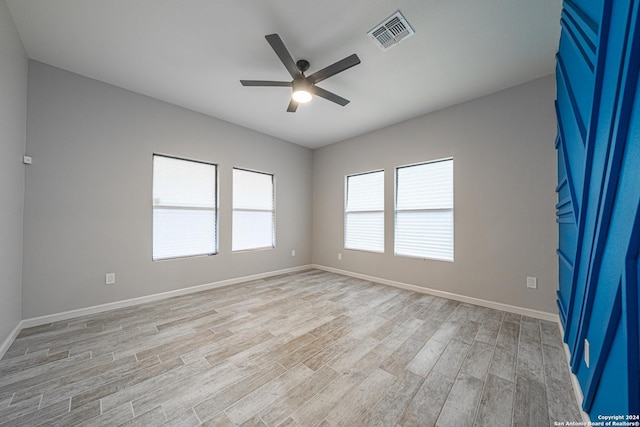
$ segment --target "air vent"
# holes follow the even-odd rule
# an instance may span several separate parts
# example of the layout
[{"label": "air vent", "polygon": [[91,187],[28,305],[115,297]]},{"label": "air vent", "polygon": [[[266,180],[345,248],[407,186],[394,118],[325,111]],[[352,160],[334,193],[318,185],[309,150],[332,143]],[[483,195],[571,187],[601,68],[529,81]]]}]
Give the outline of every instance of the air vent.
[{"label": "air vent", "polygon": [[384,50],[394,46],[414,34],[414,31],[399,10],[397,12],[376,26],[370,31],[368,33],[380,48]]}]

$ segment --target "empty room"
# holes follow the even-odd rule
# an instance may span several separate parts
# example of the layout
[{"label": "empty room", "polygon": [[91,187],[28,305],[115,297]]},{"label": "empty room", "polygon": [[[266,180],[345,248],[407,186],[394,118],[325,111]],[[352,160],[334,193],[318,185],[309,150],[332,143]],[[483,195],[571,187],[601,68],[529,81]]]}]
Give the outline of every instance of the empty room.
[{"label": "empty room", "polygon": [[640,426],[640,179],[640,47],[639,2],[634,0],[396,0],[390,1],[198,0],[0,0],[0,426],[575,426]]}]

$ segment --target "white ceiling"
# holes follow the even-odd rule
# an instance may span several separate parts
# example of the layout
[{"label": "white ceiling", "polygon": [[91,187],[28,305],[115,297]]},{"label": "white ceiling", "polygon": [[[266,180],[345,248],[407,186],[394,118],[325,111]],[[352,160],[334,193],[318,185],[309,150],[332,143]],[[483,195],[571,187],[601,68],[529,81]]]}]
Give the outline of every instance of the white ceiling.
[{"label": "white ceiling", "polygon": [[[6,0],[29,58],[207,114],[297,144],[313,148],[333,143],[420,115],[538,78],[553,72],[558,45],[561,0],[161,0]],[[355,52],[363,63],[321,82],[320,86],[352,101],[344,108],[318,97],[299,107],[297,113],[286,113],[291,90],[287,88],[242,87],[238,79],[292,80],[263,36],[278,32],[295,60],[307,59],[311,64],[308,75]],[[379,49],[366,33],[399,8],[415,31],[414,36],[386,51]]]}]

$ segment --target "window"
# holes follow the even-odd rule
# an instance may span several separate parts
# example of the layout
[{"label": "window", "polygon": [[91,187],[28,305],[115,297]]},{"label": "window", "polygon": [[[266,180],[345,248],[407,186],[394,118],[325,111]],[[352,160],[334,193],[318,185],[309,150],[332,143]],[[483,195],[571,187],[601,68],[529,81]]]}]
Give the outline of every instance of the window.
[{"label": "window", "polygon": [[217,245],[217,166],[212,164],[157,155],[153,155],[153,260],[215,254]]},{"label": "window", "polygon": [[415,165],[400,167],[396,169],[396,200],[395,223],[395,255],[453,261],[454,255],[453,247],[454,239],[453,192],[453,159],[446,159],[437,161]]},{"label": "window", "polygon": [[232,239],[232,251],[238,251],[256,249],[273,248],[275,231],[274,198],[274,177],[270,174],[234,168],[233,173],[233,216]]},{"label": "window", "polygon": [[361,174],[346,176],[345,236],[345,248],[376,252],[384,252],[384,171],[376,171]]}]

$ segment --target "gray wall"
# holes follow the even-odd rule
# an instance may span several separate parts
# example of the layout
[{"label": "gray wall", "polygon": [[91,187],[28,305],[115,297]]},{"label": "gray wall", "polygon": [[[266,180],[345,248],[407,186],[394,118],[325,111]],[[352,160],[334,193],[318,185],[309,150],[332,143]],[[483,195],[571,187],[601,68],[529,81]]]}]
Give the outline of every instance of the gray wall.
[{"label": "gray wall", "polygon": [[[556,163],[554,145],[556,126],[553,104],[555,89],[553,75],[529,83],[326,147],[314,151],[313,182],[313,263],[325,266],[477,298],[554,313],[557,279],[555,204]],[[454,263],[393,256],[393,226],[394,166],[454,156],[455,230],[455,259]],[[382,168],[385,172],[385,254],[378,254],[347,250],[343,246],[343,218],[345,175]],[[526,276],[538,277],[538,290],[526,289]],[[343,253],[342,262],[337,259],[338,251]]]},{"label": "gray wall", "polygon": [[[179,289],[187,287],[309,264],[311,260],[311,181],[312,155],[311,150],[172,105],[36,62],[30,61],[29,68],[27,150],[34,158],[26,173],[23,298],[23,317],[28,318]],[[151,262],[151,223],[152,153],[160,153],[219,164],[219,254],[214,256]],[[231,170],[235,166],[274,173],[276,178],[276,248],[272,250],[231,254]],[[115,271],[117,284],[106,287],[104,274]],[[296,258],[290,255],[295,248]]]},{"label": "gray wall", "polygon": [[[553,313],[557,278],[555,211],[555,120],[553,109],[555,88],[552,76],[313,151],[153,99],[32,61],[29,65],[27,148],[35,163],[27,168],[24,225],[23,319],[313,263],[377,277]],[[220,255],[159,262],[151,262],[151,157],[154,152],[213,162],[220,166]],[[393,257],[393,167],[450,156],[455,158],[455,263]],[[277,248],[273,250],[231,254],[231,168],[235,166],[267,171],[277,175]],[[343,249],[344,175],[380,168],[386,169],[386,251],[383,255]],[[115,286],[104,286],[104,273],[115,272],[118,280]],[[538,290],[526,289],[526,276],[538,276]],[[337,252],[343,252],[343,261],[337,261]]]},{"label": "gray wall", "polygon": [[25,148],[25,139],[27,88],[27,58],[4,0],[0,0],[0,344],[4,341],[21,320],[21,295],[24,193],[25,177],[22,159]]}]

